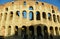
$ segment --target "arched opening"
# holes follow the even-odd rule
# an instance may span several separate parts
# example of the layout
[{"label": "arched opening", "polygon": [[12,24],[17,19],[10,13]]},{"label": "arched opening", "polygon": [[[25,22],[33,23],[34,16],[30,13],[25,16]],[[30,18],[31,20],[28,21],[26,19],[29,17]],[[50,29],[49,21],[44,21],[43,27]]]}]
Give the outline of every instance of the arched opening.
[{"label": "arched opening", "polygon": [[54,9],[53,11],[52,9],[52,13],[55,13]]},{"label": "arched opening", "polygon": [[22,26],[21,35],[23,39],[27,39],[27,27],[26,26]]},{"label": "arched opening", "polygon": [[57,15],[57,19],[59,23],[60,22],[59,17],[59,15]]},{"label": "arched opening", "polygon": [[53,14],[53,19],[55,23],[56,21],[56,16],[57,15]]},{"label": "arched opening", "polygon": [[45,26],[43,27],[44,31],[43,29],[44,33],[44,38],[47,39],[48,39],[48,30],[47,26]]},{"label": "arched opening", "polygon": [[52,9],[55,7],[51,6]]},{"label": "arched opening", "polygon": [[20,11],[16,11],[16,15],[19,16],[20,16]]},{"label": "arched opening", "polygon": [[50,26],[50,39],[53,39],[54,31],[53,32],[53,28],[54,27]]},{"label": "arched opening", "polygon": [[11,11],[10,14],[10,20],[12,20],[13,16],[13,11]]},{"label": "arched opening", "polygon": [[52,14],[48,13],[48,19],[51,20],[52,20],[51,15]]},{"label": "arched opening", "polygon": [[42,16],[45,20],[46,18],[46,13],[44,12],[43,11]]},{"label": "arched opening", "polygon": [[31,26],[30,25],[29,30],[30,39],[34,39],[34,28],[35,27]]},{"label": "arched opening", "polygon": [[37,0],[36,3],[37,4],[39,4]]},{"label": "arched opening", "polygon": [[56,36],[57,35],[59,35],[58,28],[59,27],[55,27]]},{"label": "arched opening", "polygon": [[31,7],[30,5],[29,10],[34,10],[32,6]]},{"label": "arched opening", "polygon": [[15,34],[17,37],[18,33],[18,26],[15,26]]},{"label": "arched opening", "polygon": [[6,11],[8,11],[8,8],[5,8]]},{"label": "arched opening", "polygon": [[42,31],[41,27],[38,25],[37,28],[37,39],[42,39],[43,38]]},{"label": "arched opening", "polygon": [[11,35],[11,26],[9,26],[8,29],[8,35]]},{"label": "arched opening", "polygon": [[30,11],[29,14],[29,18],[30,20],[34,20],[34,15],[32,11]]},{"label": "arched opening", "polygon": [[24,5],[26,5],[26,1],[24,1]]},{"label": "arched opening", "polygon": [[0,36],[0,39],[4,39],[4,36]]},{"label": "arched opening", "polygon": [[39,20],[40,20],[40,12],[38,10],[36,13],[36,19]]},{"label": "arched opening", "polygon": [[23,14],[23,18],[27,18],[27,12],[24,10],[22,14]]},{"label": "arched opening", "polygon": [[44,5],[44,3],[41,4]]}]

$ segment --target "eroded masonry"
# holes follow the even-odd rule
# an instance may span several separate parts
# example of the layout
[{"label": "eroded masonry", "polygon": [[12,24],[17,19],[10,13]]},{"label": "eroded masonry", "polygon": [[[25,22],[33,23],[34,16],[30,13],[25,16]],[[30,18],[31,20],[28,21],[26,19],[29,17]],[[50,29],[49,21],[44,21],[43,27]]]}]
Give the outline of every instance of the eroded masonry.
[{"label": "eroded masonry", "polygon": [[4,38],[5,39],[59,39],[60,33],[60,13],[57,7],[47,3],[36,1],[30,0],[32,1],[26,0],[23,0],[19,1],[9,2],[3,5],[0,5],[0,37],[3,36]]}]

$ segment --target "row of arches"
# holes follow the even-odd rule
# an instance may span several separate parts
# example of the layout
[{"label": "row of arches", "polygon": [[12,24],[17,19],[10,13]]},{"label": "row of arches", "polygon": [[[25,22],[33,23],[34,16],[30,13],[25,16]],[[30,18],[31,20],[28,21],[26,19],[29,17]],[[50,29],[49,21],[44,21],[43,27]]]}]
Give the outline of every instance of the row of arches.
[{"label": "row of arches", "polygon": [[[52,18],[53,17],[53,21],[56,22],[58,19],[59,24],[60,22],[60,18],[59,20],[60,16],[58,15],[57,14],[57,18],[56,20],[56,15],[54,13],[53,16],[51,15],[51,13],[47,13],[49,14],[47,15],[46,14],[46,12],[42,12],[42,16],[40,14],[40,12],[38,11],[36,11],[36,20],[40,20],[41,18],[42,17],[45,19],[47,19],[47,17],[48,15],[48,19],[48,20],[52,21]],[[29,18],[30,20],[34,20],[34,15],[33,11],[30,11],[29,14]],[[27,12],[25,10],[22,12],[23,18],[27,18]],[[20,12],[18,10],[16,13],[17,16],[20,16]]]},{"label": "row of arches", "polygon": [[[44,39],[42,38],[48,39],[50,37],[52,39],[53,39],[54,34],[54,30],[52,26],[50,28],[50,33],[49,35],[48,28],[48,27],[44,25],[43,28],[41,25],[37,25],[36,28],[36,30],[34,26],[35,25],[32,25],[28,27],[27,26],[23,26],[22,25],[21,30],[20,34],[21,32],[21,37],[27,39],[27,37],[31,39],[35,39],[35,35],[37,39]],[[15,36],[17,36],[19,31],[18,25],[17,27],[16,25],[14,31],[15,29]],[[59,34],[58,29],[58,27],[55,27],[56,36],[60,35]],[[11,26],[9,26],[8,29],[8,35],[12,34],[11,33]],[[35,34],[36,32],[36,36]],[[27,34],[27,32],[28,32],[28,33]]]},{"label": "row of arches", "polygon": [[[16,26],[14,27],[15,35],[16,36],[20,35],[18,34],[20,30],[21,32],[19,33],[21,33],[20,37],[21,35],[21,38],[29,39],[27,38],[33,39],[37,38],[38,39],[49,39],[47,38],[53,39],[54,35],[54,31],[55,31],[57,37],[58,35],[59,37],[59,28],[57,27],[53,28],[51,25],[49,29],[50,33],[49,35],[48,28],[46,25],[34,25],[36,26],[33,25],[29,26],[29,27],[24,25],[24,26],[21,27],[21,30],[17,27],[19,26]],[[12,27],[10,26],[9,25],[7,30],[9,31],[7,32],[9,36],[10,34],[11,36],[12,30],[11,31]],[[4,29],[2,29],[3,33],[2,31],[3,35],[5,32],[4,30],[6,29],[4,25],[2,28]],[[54,29],[55,29],[55,30],[54,30]]]},{"label": "row of arches", "polygon": [[[55,23],[56,22],[58,21],[60,24],[60,16],[58,15],[54,15],[56,14],[51,15],[51,13],[47,13],[46,15],[46,12],[42,12],[42,16],[41,17],[41,13],[38,11],[36,11],[36,20],[40,20],[41,18],[42,17],[43,19],[47,19],[47,15],[48,16],[48,20],[52,21],[52,19]],[[28,15],[30,20],[34,20],[34,15],[33,11],[30,11]],[[22,13],[22,17],[25,18],[27,18],[27,12],[24,10]],[[20,17],[21,14],[20,11],[16,11],[16,16]],[[10,14],[9,18],[10,16],[10,21],[13,17],[13,11],[11,11]],[[4,14],[4,18],[6,21],[7,17],[7,13]],[[0,21],[2,18],[3,14],[1,12],[0,17]],[[52,18],[53,16],[53,20]]]}]

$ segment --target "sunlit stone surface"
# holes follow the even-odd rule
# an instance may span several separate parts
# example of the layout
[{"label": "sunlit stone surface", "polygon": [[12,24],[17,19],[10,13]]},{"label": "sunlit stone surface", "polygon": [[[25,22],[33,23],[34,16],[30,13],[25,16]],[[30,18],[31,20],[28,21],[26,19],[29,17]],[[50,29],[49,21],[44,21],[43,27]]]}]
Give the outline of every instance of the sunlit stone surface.
[{"label": "sunlit stone surface", "polygon": [[47,3],[41,2],[34,0],[17,0],[19,1],[16,0],[16,1],[5,3],[7,4],[1,5],[0,6],[0,39],[60,39],[60,13],[57,7]]}]

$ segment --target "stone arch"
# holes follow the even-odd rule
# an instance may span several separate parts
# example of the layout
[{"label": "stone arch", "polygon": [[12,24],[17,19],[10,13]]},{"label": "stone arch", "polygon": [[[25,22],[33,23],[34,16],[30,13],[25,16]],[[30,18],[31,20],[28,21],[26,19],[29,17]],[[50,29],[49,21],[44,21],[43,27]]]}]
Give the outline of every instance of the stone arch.
[{"label": "stone arch", "polygon": [[26,5],[26,1],[24,1],[24,5]]},{"label": "stone arch", "polygon": [[37,39],[42,39],[43,37],[42,33],[42,29],[41,26],[38,25],[37,28]]},{"label": "stone arch", "polygon": [[48,39],[48,30],[47,26],[44,26],[43,28],[44,34],[44,38],[47,39]]},{"label": "stone arch", "polygon": [[40,20],[40,12],[38,10],[36,13],[36,19],[39,20]]},{"label": "stone arch", "polygon": [[23,18],[27,18],[27,12],[25,10],[22,12]]},{"label": "stone arch", "polygon": [[37,2],[36,0],[36,4],[39,4],[38,0]]},{"label": "stone arch", "polygon": [[59,35],[58,28],[59,27],[55,27],[56,36],[57,35]]},{"label": "stone arch", "polygon": [[31,26],[29,26],[29,31],[30,39],[34,39],[34,28],[31,24]]},{"label": "stone arch", "polygon": [[41,26],[37,26],[37,35],[38,37],[41,33]]},{"label": "stone arch", "polygon": [[52,9],[52,13],[55,13],[54,9],[53,11]]},{"label": "stone arch", "polygon": [[27,28],[26,26],[22,26],[22,28],[25,32]]},{"label": "stone arch", "polygon": [[50,34],[53,35],[54,33],[53,34],[54,30],[53,32],[53,28],[54,27],[50,26]]},{"label": "stone arch", "polygon": [[51,20],[52,20],[51,14],[49,12],[48,14],[48,19]]},{"label": "stone arch", "polygon": [[20,16],[20,11],[16,11],[16,15],[19,16]]},{"label": "stone arch", "polygon": [[42,4],[43,5],[44,5],[43,1]]},{"label": "stone arch", "polygon": [[29,6],[29,10],[34,10],[33,7],[34,6]]},{"label": "stone arch", "polygon": [[12,20],[13,16],[13,11],[11,11],[10,14],[10,20]]},{"label": "stone arch", "polygon": [[11,35],[11,26],[8,26],[8,35]]},{"label": "stone arch", "polygon": [[54,31],[53,32],[53,28],[54,27],[50,26],[50,39],[53,39]]},{"label": "stone arch", "polygon": [[30,11],[29,14],[29,18],[30,20],[34,20],[34,15],[32,11]]},{"label": "stone arch", "polygon": [[17,37],[18,33],[18,26],[15,26],[15,34]]},{"label": "stone arch", "polygon": [[42,16],[45,20],[46,18],[46,13],[44,12],[42,12]]},{"label": "stone arch", "polygon": [[5,10],[8,11],[8,8],[6,6]]},{"label": "stone arch", "polygon": [[57,15],[53,14],[53,21],[56,22],[56,16]]},{"label": "stone arch", "polygon": [[24,26],[22,26],[21,35],[23,39],[27,39],[27,28],[24,24]]}]

